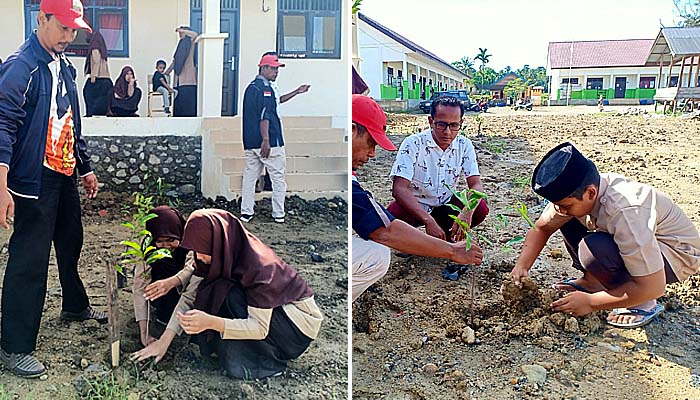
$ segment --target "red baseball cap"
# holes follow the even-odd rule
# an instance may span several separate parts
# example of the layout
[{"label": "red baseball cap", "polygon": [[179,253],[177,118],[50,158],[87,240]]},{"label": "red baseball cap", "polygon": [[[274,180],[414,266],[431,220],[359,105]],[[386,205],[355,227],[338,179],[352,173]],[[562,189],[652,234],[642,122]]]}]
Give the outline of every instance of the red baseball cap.
[{"label": "red baseball cap", "polygon": [[392,151],[398,150],[389,139],[386,135],[386,116],[384,112],[374,99],[364,95],[352,94],[352,121],[364,126],[378,145],[387,150]]},{"label": "red baseball cap", "polygon": [[83,19],[83,6],[80,0],[42,0],[40,4],[40,10],[47,14],[51,14],[57,18],[64,26],[75,29],[85,29],[92,34],[92,30],[88,23]]},{"label": "red baseball cap", "polygon": [[278,61],[278,57],[276,55],[268,54],[269,55],[264,55],[261,59],[258,65],[258,67],[266,66],[277,67],[285,67],[285,64],[281,63]]}]

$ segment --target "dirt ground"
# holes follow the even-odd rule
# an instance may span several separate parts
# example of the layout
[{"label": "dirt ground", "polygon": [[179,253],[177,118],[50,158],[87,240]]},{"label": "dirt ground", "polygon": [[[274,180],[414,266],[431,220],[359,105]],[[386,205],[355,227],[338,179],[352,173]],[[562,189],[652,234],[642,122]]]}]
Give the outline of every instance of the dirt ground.
[{"label": "dirt ground", "polygon": [[[325,316],[320,336],[300,358],[292,362],[282,376],[265,380],[242,381],[228,378],[221,373],[216,362],[200,357],[197,346],[189,343],[186,336],[176,339],[165,358],[158,364],[136,365],[127,358],[133,352],[141,348],[131,300],[131,275],[127,288],[121,290],[119,296],[122,334],[121,347],[122,366],[112,373],[116,383],[111,383],[111,379],[93,381],[120,394],[93,398],[138,399],[336,399],[347,398],[348,377],[347,348],[347,203],[340,199],[321,199],[309,203],[295,197],[287,200],[288,217],[284,225],[275,224],[270,217],[270,201],[263,200],[256,219],[245,225],[256,235],[275,250],[280,257],[297,269],[315,291],[315,297]],[[79,388],[87,388],[80,379],[87,371],[98,370],[109,365],[107,325],[100,325],[93,321],[85,323],[69,323],[60,321],[61,293],[55,260],[52,256],[46,302],[35,355],[48,367],[47,378],[40,380],[21,379],[0,368],[0,399],[80,399]],[[97,200],[87,201],[84,206],[85,241],[79,268],[93,306],[101,310],[106,309],[105,273],[108,266],[115,265],[123,248],[118,243],[128,237],[127,232],[120,224],[124,219],[121,209],[131,200],[121,195],[101,193]],[[237,215],[238,207],[234,202],[227,203],[221,199],[215,203],[201,199],[185,199],[181,208],[186,213],[201,207],[227,208]],[[8,232],[1,230],[0,274],[4,274],[7,258]],[[310,255],[313,251],[322,256],[323,262],[312,262]],[[108,211],[105,217],[100,216],[99,210]]]},{"label": "dirt ground", "polygon": [[[596,107],[555,107],[531,112],[499,110],[482,115],[481,135],[477,135],[477,121],[472,114],[466,117],[467,133],[475,145],[485,190],[489,196],[490,216],[477,231],[493,243],[480,242],[485,253],[483,265],[462,275],[457,281],[445,281],[440,274],[447,261],[420,257],[399,258],[395,254],[388,274],[353,304],[353,399],[430,399],[699,399],[700,376],[700,279],[694,277],[684,283],[670,285],[661,301],[667,309],[660,319],[643,328],[627,330],[613,328],[605,323],[605,311],[580,319],[552,313],[546,305],[560,294],[549,288],[555,282],[577,275],[558,232],[550,241],[530,273],[532,280],[523,302],[512,299],[513,287],[506,287],[506,300],[498,291],[515,262],[520,245],[509,251],[503,243],[526,232],[527,224],[509,207],[519,201],[526,203],[533,219],[542,211],[542,199],[530,192],[528,182],[536,162],[548,149],[564,141],[571,141],[597,164],[600,171],[620,173],[654,186],[670,195],[698,227],[700,223],[700,201],[696,195],[700,176],[700,149],[696,143],[700,128],[697,121],[656,115],[618,116],[618,110],[601,113],[589,112]],[[360,170],[358,179],[382,204],[391,201],[389,174],[394,155],[379,149],[376,157]],[[389,119],[391,139],[398,145],[405,135],[427,127],[426,115],[392,114]],[[509,225],[501,228],[495,217],[498,213],[508,215]]]}]

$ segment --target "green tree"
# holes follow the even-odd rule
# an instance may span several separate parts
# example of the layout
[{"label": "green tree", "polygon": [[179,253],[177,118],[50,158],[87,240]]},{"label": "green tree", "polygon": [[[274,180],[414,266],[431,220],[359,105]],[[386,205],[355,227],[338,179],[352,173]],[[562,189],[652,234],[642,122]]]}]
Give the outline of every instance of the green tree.
[{"label": "green tree", "polygon": [[467,56],[463,56],[459,61],[452,62],[452,66],[464,73],[472,77],[476,71],[474,67],[474,60]]},{"label": "green tree", "polygon": [[354,0],[353,2],[352,9],[352,13],[355,14],[360,10],[360,5],[361,7],[362,0]]},{"label": "green tree", "polygon": [[513,98],[511,99],[516,99],[520,97],[526,90],[528,86],[526,82],[519,78],[516,78],[507,83],[503,90],[506,96]]},{"label": "green tree", "polygon": [[679,17],[682,19],[680,26],[685,27],[696,27],[700,26],[700,0],[673,0],[676,9]]},{"label": "green tree", "polygon": [[482,91],[484,86],[485,82],[485,81],[483,73],[484,66],[491,60],[488,59],[492,56],[491,54],[487,54],[487,49],[485,48],[479,48],[479,52],[475,58],[475,60],[480,61],[481,63],[479,70],[482,79],[481,80],[481,81]]}]

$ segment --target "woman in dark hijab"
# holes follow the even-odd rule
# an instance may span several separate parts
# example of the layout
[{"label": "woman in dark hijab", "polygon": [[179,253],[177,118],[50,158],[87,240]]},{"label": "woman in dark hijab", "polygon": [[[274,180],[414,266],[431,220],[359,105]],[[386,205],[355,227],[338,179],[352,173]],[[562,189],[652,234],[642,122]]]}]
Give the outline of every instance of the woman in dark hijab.
[{"label": "woman in dark hijab", "polygon": [[97,30],[89,36],[89,43],[85,63],[84,72],[85,76],[89,75],[89,79],[85,82],[83,93],[86,105],[86,116],[89,117],[95,115],[107,115],[109,111],[111,98],[113,94],[113,86],[108,65],[108,59],[107,48],[103,37]]},{"label": "woman in dark hijab", "polygon": [[173,61],[165,72],[165,76],[174,70],[175,74],[172,86],[178,90],[178,96],[175,97],[173,107],[173,116],[196,116],[197,112],[197,92],[196,61],[197,47],[194,43],[198,35],[187,26],[181,26],[176,29],[180,39],[173,57]]},{"label": "woman in dark hijab", "polygon": [[[172,257],[158,260],[149,266],[148,270],[143,270],[143,265],[139,264],[135,271],[134,282],[132,291],[135,317],[139,325],[141,343],[146,346],[156,340],[150,334],[148,328],[151,312],[151,304],[155,310],[155,314],[157,321],[163,324],[167,324],[180,297],[176,289],[181,283],[179,276],[184,268],[188,251],[180,246],[184,230],[185,220],[179,211],[168,206],[160,206],[151,211],[158,217],[148,220],[145,227],[152,235],[151,244],[158,248],[165,248],[170,250]],[[149,304],[151,297],[153,301]]]},{"label": "woman in dark hijab", "polygon": [[114,116],[125,117],[138,117],[137,113],[142,94],[141,89],[137,87],[137,83],[132,66],[124,66],[119,76],[114,85],[114,94],[111,105],[111,111]]},{"label": "woman in dark hijab", "polygon": [[[293,267],[288,265],[256,237],[246,230],[238,219],[226,211],[209,209],[194,211],[187,222],[181,246],[194,252],[195,262],[193,274],[187,289],[193,284],[197,285],[196,293],[188,299],[183,295],[176,309],[180,326],[186,333],[194,335],[203,355],[217,354],[221,365],[231,377],[257,379],[280,374],[284,371],[288,360],[299,357],[318,335],[323,317],[314,300],[313,292]],[[147,348],[134,354],[133,359],[142,360],[152,356],[159,360],[165,352],[169,343],[159,347],[155,342],[151,351]]]}]

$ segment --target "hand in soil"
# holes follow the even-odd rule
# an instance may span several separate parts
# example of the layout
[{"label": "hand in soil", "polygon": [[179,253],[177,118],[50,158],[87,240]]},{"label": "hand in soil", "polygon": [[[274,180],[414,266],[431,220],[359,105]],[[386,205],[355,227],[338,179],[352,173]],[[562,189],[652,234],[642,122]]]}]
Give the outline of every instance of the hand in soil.
[{"label": "hand in soil", "polygon": [[528,277],[528,271],[526,268],[520,267],[516,265],[511,272],[511,274],[514,284],[518,287],[522,287],[522,281],[523,279]]},{"label": "hand in soil", "polygon": [[148,285],[144,290],[144,297],[148,300],[154,300],[164,295],[174,288],[179,285],[179,279],[174,276],[166,279],[156,281]]},{"label": "hand in soil", "polygon": [[442,240],[446,240],[446,236],[444,230],[439,226],[435,220],[431,217],[429,221],[425,224],[426,233],[431,236],[435,237]]},{"label": "hand in soil", "polygon": [[591,294],[578,291],[568,293],[562,298],[553,302],[550,307],[555,311],[561,312],[575,316],[582,316],[590,313],[594,311],[591,305]]},{"label": "hand in soil", "polygon": [[481,265],[483,257],[483,253],[480,247],[474,242],[472,242],[472,245],[468,252],[466,249],[466,244],[463,240],[462,242],[454,243],[453,246],[455,247],[451,260],[456,263],[461,264],[470,265],[468,264],[477,265]]},{"label": "hand in soil", "polygon": [[148,345],[143,349],[132,354],[130,359],[135,362],[140,362],[146,360],[151,357],[155,357],[155,361],[156,363],[160,361],[168,350],[169,344],[163,339],[159,339],[161,340],[156,340]]}]

